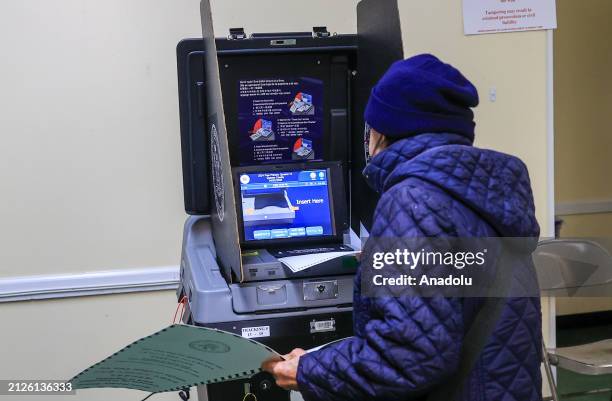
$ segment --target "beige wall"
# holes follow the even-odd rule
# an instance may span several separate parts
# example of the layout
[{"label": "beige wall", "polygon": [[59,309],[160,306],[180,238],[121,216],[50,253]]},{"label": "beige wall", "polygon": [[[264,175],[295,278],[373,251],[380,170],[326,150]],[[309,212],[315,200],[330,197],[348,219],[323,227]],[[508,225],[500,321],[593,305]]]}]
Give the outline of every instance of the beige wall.
[{"label": "beige wall", "polygon": [[[36,379],[47,380],[68,380],[84,369],[115,352],[122,347],[170,324],[175,313],[176,299],[173,291],[167,291],[132,295],[119,295],[4,304],[0,304],[0,318],[3,323],[0,332],[0,380]],[[78,390],[77,395],[50,397],[54,400],[76,401],[139,400],[148,394],[131,390],[109,389]],[[178,400],[178,395],[155,395],[154,401]],[[24,401],[49,399],[42,396],[21,396],[17,399]]]},{"label": "beige wall", "polygon": [[[183,210],[175,52],[176,43],[182,38],[200,36],[199,0],[4,0],[0,4],[0,189],[0,277],[87,271],[178,264],[182,225],[186,216]],[[122,346],[169,324],[177,302],[173,291],[149,293],[0,304],[0,379],[66,379]],[[249,31],[311,30],[312,26],[325,25],[338,32],[355,32],[356,19],[353,0],[311,0],[307,3],[272,1],[216,1],[216,28],[221,36],[232,26],[243,26]],[[121,390],[86,390],[65,400],[141,399],[145,394]],[[271,6],[284,9],[283,18],[269,18]],[[155,396],[154,400],[177,400],[176,394]],[[41,397],[21,397],[24,401]]]},{"label": "beige wall", "polygon": [[175,46],[182,37],[196,35],[200,32],[197,1],[142,0],[78,1],[11,0],[0,2],[0,48],[2,53],[0,111],[0,192],[2,196],[0,211],[1,276],[41,274],[115,268],[177,264],[181,230],[183,220],[176,79]]},{"label": "beige wall", "polygon": [[[403,27],[403,42],[406,56],[426,52],[430,52],[459,68],[476,86],[480,93],[481,103],[476,110],[476,131],[477,145],[517,155],[524,160],[529,169],[535,197],[537,215],[545,236],[549,220],[547,166],[548,161],[547,146],[547,50],[546,33],[542,31],[534,32],[471,36],[463,36],[461,1],[433,0],[399,1]],[[488,95],[491,87],[497,90],[497,102],[489,102]]]},{"label": "beige wall", "polygon": [[[175,51],[176,44],[181,38],[201,36],[199,0],[104,0],[5,0],[0,3],[0,52],[2,58],[0,80],[0,191],[2,198],[0,205],[0,277],[7,276],[178,264],[182,224],[185,216],[183,209]],[[314,25],[326,25],[338,32],[355,32],[354,0],[291,2],[291,12],[283,12],[283,18],[270,18],[270,8],[287,8],[287,3],[278,1],[217,1],[215,24],[220,35],[225,35],[230,26],[243,26],[249,31],[311,30]]]},{"label": "beige wall", "polygon": [[[609,17],[612,13],[612,3],[608,0],[589,0],[587,8],[583,2],[572,0],[558,0],[559,29],[555,32],[555,61],[556,183],[556,202],[574,202],[584,200],[612,200],[612,181],[610,175],[612,171],[612,120],[609,115],[612,108],[612,80],[609,75],[612,70],[612,26],[609,22]],[[612,231],[612,226],[608,226],[610,235]]]},{"label": "beige wall", "polygon": [[211,0],[211,5],[214,12],[213,16],[214,28],[217,36],[226,36],[229,32],[229,28],[244,27],[247,34],[259,32],[292,32],[301,31],[310,32],[314,26],[327,26],[330,32],[345,33],[356,33],[356,14],[355,7],[359,0],[310,0],[303,2],[285,2],[278,0],[259,0],[255,1],[243,0]]},{"label": "beige wall", "polygon": [[[177,264],[183,220],[174,49],[178,39],[200,34],[198,0],[130,0],[82,1],[8,0],[0,3],[0,48],[2,53],[0,111],[0,192],[4,198],[0,206],[0,277],[55,272],[76,272],[99,269]],[[544,32],[506,34],[465,38],[462,33],[460,3],[443,0],[401,1],[407,55],[429,51],[460,67],[477,85],[483,101],[477,112],[477,144],[516,154],[528,163],[534,186],[538,217],[544,227],[548,216],[546,168],[546,40]],[[0,331],[0,353],[9,364],[0,364],[0,378],[67,376],[126,343],[168,324],[176,301],[170,292],[0,305],[0,320],[12,323]],[[216,32],[225,33],[230,26],[243,26],[249,31],[309,30],[313,25],[328,25],[332,31],[351,32],[355,30],[354,0],[296,2],[215,0]],[[93,390],[78,397],[94,401],[125,393]],[[489,104],[486,95],[491,87],[498,89],[498,102]],[[269,18],[271,8],[283,8],[282,18]]]},{"label": "beige wall", "polygon": [[[570,202],[612,200],[612,183],[610,175],[612,171],[612,121],[609,116],[612,105],[612,80],[609,75],[612,70],[612,27],[609,23],[609,17],[612,13],[612,2],[605,0],[589,0],[587,8],[584,3],[571,0],[558,0],[559,29],[555,32],[555,122],[556,126],[555,145],[555,186],[557,203]],[[564,222],[561,234],[566,237],[612,237],[612,213],[561,216]],[[588,299],[557,299],[558,314],[563,315],[596,311],[612,310],[612,296],[608,298]]]}]

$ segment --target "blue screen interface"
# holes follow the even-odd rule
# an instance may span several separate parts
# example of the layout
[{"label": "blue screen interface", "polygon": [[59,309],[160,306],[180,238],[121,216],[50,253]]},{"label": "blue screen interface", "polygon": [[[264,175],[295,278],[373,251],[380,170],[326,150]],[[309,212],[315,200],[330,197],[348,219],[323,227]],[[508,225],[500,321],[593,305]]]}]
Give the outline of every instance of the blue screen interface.
[{"label": "blue screen interface", "polygon": [[329,192],[329,174],[327,169],[284,172],[244,173],[239,175],[241,195],[243,224],[245,241],[254,241],[329,236],[333,235],[333,228],[330,205]]}]

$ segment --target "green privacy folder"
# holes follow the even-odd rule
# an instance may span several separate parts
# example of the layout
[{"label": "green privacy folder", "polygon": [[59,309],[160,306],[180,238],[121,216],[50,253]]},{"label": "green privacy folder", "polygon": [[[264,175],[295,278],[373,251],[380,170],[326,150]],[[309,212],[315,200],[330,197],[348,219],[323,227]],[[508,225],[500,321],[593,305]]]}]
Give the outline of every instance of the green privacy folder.
[{"label": "green privacy folder", "polygon": [[172,325],[158,332],[134,342],[109,357],[85,370],[70,380],[74,389],[97,388],[122,388],[135,389],[155,393],[180,390],[187,387],[233,380],[251,376],[259,371],[261,363],[267,358],[278,355],[275,351],[262,344],[235,334],[214,329],[185,325]]}]

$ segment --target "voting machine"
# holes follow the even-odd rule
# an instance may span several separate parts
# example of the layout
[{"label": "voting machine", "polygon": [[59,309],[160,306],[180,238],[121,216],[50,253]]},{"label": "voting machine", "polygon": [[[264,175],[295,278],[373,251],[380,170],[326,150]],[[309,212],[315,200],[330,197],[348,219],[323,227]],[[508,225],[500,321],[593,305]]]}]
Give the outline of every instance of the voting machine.
[{"label": "voting machine", "polygon": [[[362,238],[377,197],[367,187],[361,175],[365,162],[363,109],[373,82],[402,52],[389,53],[365,74],[358,73],[364,57],[358,45],[358,36],[331,33],[324,27],[315,27],[312,32],[296,33],[247,34],[243,29],[231,29],[225,38],[214,35],[210,5],[202,0],[203,38],[182,40],[177,47],[183,181],[185,208],[189,216],[184,227],[178,296],[186,305],[182,318],[185,323],[222,329],[259,341],[281,352],[288,352],[297,347],[308,349],[351,335],[353,285]],[[270,375],[262,372],[251,378],[198,387],[199,398],[214,401],[241,400],[250,392],[260,401],[289,401],[290,393],[277,387]],[[379,51],[374,34],[366,45]]]}]

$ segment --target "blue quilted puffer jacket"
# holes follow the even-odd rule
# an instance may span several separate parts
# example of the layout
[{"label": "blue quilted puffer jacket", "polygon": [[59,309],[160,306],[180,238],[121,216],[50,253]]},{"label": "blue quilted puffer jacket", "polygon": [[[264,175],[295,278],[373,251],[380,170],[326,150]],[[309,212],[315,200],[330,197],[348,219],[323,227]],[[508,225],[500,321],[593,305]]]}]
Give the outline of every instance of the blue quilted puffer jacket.
[{"label": "blue quilted puffer jacket", "polygon": [[[520,159],[494,151],[475,148],[468,139],[458,135],[437,133],[420,135],[399,140],[374,157],[364,172],[369,183],[382,195],[376,208],[371,237],[539,237],[539,228],[534,215],[534,205],[527,169]],[[367,298],[360,295],[359,273],[355,285],[354,308],[354,337],[302,356],[299,361],[297,379],[299,388],[305,401],[426,400],[431,392],[457,374],[465,334],[483,302],[482,298],[405,297]],[[541,315],[539,298],[507,298],[498,322],[456,399],[464,401],[541,401]],[[525,249],[524,258],[530,258],[531,249]]]}]

